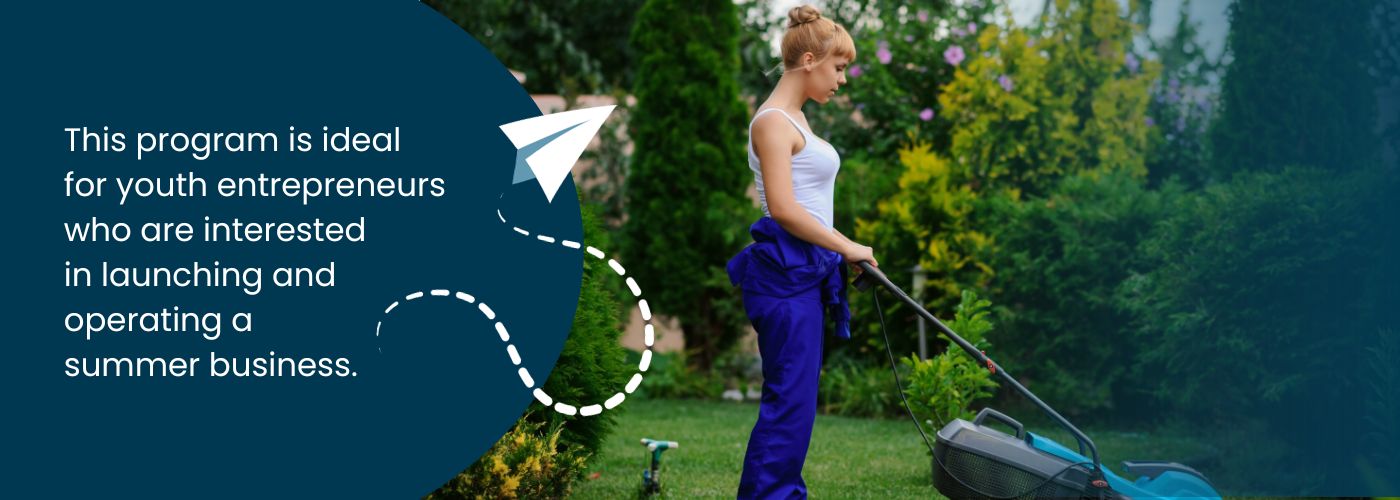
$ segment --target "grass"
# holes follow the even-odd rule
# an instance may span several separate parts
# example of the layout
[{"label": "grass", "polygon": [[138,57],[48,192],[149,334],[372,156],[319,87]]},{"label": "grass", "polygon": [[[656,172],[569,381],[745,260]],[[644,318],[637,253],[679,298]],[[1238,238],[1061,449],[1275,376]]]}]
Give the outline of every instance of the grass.
[{"label": "grass", "polygon": [[[623,406],[618,424],[599,455],[591,460],[584,479],[576,481],[572,497],[584,499],[634,498],[649,456],[638,440],[643,437],[679,441],[679,449],[664,453],[662,463],[663,495],[674,498],[733,498],[737,491],[748,434],[757,418],[757,403],[645,399],[629,401]],[[943,498],[930,483],[931,465],[927,449],[909,421],[855,418],[818,415],[803,475],[811,496],[842,498]],[[1211,453],[1210,448],[1167,433],[1083,429],[1095,441],[1104,464],[1121,472],[1120,461],[1127,459],[1173,459]],[[1027,428],[1065,444],[1074,442],[1068,434],[1036,420],[1026,419]]]},{"label": "grass", "polygon": [[[643,400],[628,402],[600,455],[591,460],[585,477],[598,473],[598,478],[576,481],[572,498],[605,499],[635,497],[648,456],[638,439],[645,437],[678,441],[679,449],[666,452],[662,460],[663,494],[673,498],[734,498],[737,491],[748,434],[757,418],[758,405],[707,401]],[[937,494],[928,481],[929,468],[921,442],[908,421],[863,419],[818,415],[803,475],[812,496],[839,496],[849,498],[926,498]]]}]

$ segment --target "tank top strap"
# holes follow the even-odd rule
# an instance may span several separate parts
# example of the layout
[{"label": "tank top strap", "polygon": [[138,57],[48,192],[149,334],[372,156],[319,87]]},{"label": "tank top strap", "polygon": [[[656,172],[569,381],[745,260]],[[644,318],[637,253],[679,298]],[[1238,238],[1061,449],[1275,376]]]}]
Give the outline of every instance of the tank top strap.
[{"label": "tank top strap", "polygon": [[776,111],[784,116],[803,136],[805,140],[809,139],[812,134],[799,124],[796,120],[783,110],[779,108],[764,108],[756,113],[750,125],[750,134],[752,134],[752,122],[757,120],[759,116],[769,111]]}]

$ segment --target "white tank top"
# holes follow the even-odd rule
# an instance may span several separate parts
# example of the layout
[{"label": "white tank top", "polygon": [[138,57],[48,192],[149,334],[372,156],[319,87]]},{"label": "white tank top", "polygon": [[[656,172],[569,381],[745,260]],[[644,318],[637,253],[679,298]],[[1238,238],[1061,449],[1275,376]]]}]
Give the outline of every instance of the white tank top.
[{"label": "white tank top", "polygon": [[[768,111],[778,111],[803,135],[805,146],[791,159],[793,190],[797,203],[826,227],[832,229],[834,221],[834,183],[840,164],[839,154],[830,144],[820,139],[797,123],[790,115],[778,108],[766,108],[755,113],[754,120]],[[764,215],[771,216],[766,199],[760,161],[754,151],[752,140],[752,120],[748,148],[749,165],[754,174],[754,181]]]}]

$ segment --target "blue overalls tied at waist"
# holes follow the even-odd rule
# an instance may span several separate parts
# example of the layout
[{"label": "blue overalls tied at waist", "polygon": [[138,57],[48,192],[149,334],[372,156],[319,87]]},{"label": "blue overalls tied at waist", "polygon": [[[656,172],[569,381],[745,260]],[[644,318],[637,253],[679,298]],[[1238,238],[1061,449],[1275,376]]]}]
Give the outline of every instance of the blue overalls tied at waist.
[{"label": "blue overalls tied at waist", "polygon": [[732,285],[741,285],[745,310],[756,332],[764,379],[758,417],[748,440],[737,496],[740,500],[803,499],[808,496],[802,472],[811,438],[816,412],[826,319],[834,320],[836,335],[850,339],[848,306],[842,255],[807,242],[790,234],[769,217],[762,217],[749,229],[754,241],[730,260],[727,267]]},{"label": "blue overalls tied at waist", "polygon": [[739,285],[746,292],[778,297],[789,297],[806,291],[815,286],[821,287],[820,294],[828,316],[835,322],[835,334],[844,339],[850,339],[849,321],[850,317],[843,257],[838,253],[808,242],[790,234],[770,217],[765,216],[757,220],[749,229],[754,242],[743,249],[728,262],[727,269],[732,285]]}]

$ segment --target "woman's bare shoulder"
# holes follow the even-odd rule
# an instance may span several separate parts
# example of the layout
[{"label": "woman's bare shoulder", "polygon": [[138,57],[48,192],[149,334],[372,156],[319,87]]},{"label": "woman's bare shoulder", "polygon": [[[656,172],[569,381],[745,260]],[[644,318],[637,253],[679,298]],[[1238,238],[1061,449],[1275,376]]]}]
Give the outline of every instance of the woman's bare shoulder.
[{"label": "woman's bare shoulder", "polygon": [[752,130],[752,137],[755,142],[767,143],[777,141],[782,144],[796,145],[802,141],[801,135],[788,120],[781,111],[769,111],[757,116],[753,121]]}]

